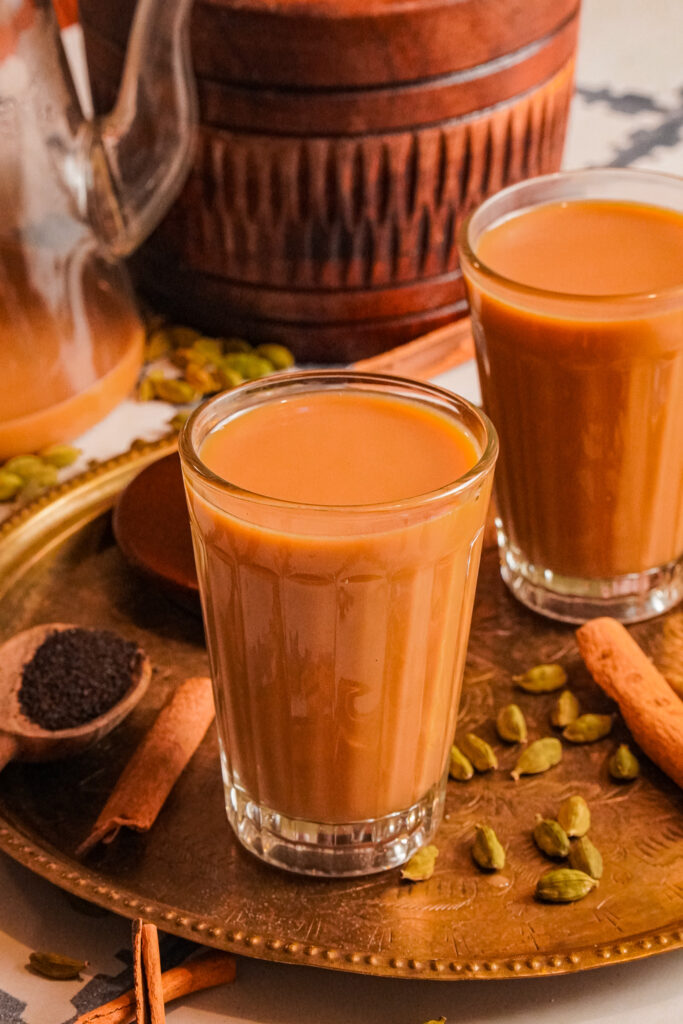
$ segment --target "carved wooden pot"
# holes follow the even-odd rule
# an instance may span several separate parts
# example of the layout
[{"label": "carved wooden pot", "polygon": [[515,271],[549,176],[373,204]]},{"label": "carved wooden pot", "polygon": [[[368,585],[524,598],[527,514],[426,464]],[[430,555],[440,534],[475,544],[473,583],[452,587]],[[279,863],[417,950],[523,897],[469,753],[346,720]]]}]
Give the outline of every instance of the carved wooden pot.
[{"label": "carved wooden pot", "polygon": [[[457,226],[473,205],[500,187],[559,167],[572,88],[579,0],[194,0],[192,46],[200,100],[200,126],[193,170],[180,198],[132,263],[140,285],[158,306],[208,331],[242,334],[256,340],[279,340],[291,346],[301,360],[348,361],[374,354],[430,330],[466,312],[456,247]],[[116,93],[134,0],[118,0],[115,18],[108,0],[79,0],[96,108],[108,109]]]}]

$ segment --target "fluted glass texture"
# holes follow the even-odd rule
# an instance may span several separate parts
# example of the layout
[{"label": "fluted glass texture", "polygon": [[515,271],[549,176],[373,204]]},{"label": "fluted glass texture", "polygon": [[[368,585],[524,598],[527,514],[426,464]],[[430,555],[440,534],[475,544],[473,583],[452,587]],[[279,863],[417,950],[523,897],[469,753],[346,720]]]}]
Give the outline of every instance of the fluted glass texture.
[{"label": "fluted glass texture", "polygon": [[[212,414],[204,409],[187,427],[182,445],[187,488],[214,685],[226,784],[240,787],[257,804],[293,819],[334,825],[378,819],[409,809],[443,779],[454,730],[495,452],[481,413],[438,389],[431,389],[447,413],[463,418],[481,457],[474,468],[450,489],[389,506],[318,507],[271,502],[210,480],[187,461],[187,450],[211,426]],[[417,401],[430,400],[429,387],[395,379],[335,372],[297,375],[276,385],[254,385],[254,392],[271,387],[275,401],[286,388],[319,387],[321,377],[332,387],[363,387],[388,391],[393,387]]]}]

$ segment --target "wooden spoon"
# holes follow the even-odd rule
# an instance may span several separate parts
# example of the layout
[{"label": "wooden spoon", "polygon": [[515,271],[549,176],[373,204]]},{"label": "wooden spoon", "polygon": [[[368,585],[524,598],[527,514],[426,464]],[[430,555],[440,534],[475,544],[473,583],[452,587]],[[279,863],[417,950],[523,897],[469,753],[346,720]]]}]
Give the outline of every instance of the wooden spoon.
[{"label": "wooden spoon", "polygon": [[23,714],[18,697],[22,681],[23,668],[50,633],[79,627],[62,623],[49,623],[33,627],[17,634],[0,646],[0,772],[10,760],[42,761],[62,758],[77,754],[101,738],[122,721],[144,694],[151,678],[152,670],[150,660],[143,654],[131,682],[131,686],[121,699],[103,714],[81,725],[67,729],[49,730],[36,724]]}]

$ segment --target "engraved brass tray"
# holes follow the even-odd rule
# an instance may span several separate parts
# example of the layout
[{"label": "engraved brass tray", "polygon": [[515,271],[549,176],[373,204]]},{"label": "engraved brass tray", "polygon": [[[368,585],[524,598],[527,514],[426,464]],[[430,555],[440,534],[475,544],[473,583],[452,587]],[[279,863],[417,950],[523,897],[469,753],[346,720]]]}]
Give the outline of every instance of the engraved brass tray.
[{"label": "engraved brass tray", "polygon": [[[31,624],[55,620],[110,627],[143,644],[157,669],[147,694],[128,719],[95,747],[71,760],[49,764],[9,764],[0,777],[0,847],[21,863],[66,890],[128,917],[144,916],[164,930],[217,947],[260,958],[376,975],[444,979],[489,978],[557,974],[631,960],[683,945],[683,794],[644,757],[642,778],[624,787],[611,782],[604,766],[609,753],[629,736],[619,719],[611,737],[585,748],[565,745],[563,762],[545,775],[512,781],[509,773],[518,753],[497,741],[491,722],[496,709],[514,699],[525,709],[532,738],[550,733],[548,715],[554,696],[531,697],[513,688],[512,675],[543,661],[561,660],[584,710],[613,710],[580,663],[572,629],[528,613],[508,595],[498,577],[496,552],[484,552],[458,728],[475,730],[497,747],[501,770],[465,783],[449,782],[446,819],[435,840],[440,851],[433,879],[419,884],[401,883],[398,870],[349,882],[303,879],[269,868],[238,847],[225,818],[213,729],[174,788],[153,829],[146,835],[127,833],[80,863],[74,855],[130,754],[169,693],[183,677],[208,671],[200,622],[145,582],[124,562],[112,539],[109,511],[118,492],[144,465],[173,449],[169,440],[140,446],[56,489],[0,526],[0,641]],[[549,864],[532,843],[535,814],[554,815],[562,798],[577,792],[587,797],[593,815],[592,838],[604,856],[605,872],[599,888],[578,904],[542,905],[532,898],[536,880]],[[637,639],[663,668],[680,658],[683,610],[632,628]],[[469,852],[476,822],[493,823],[508,852],[506,868],[487,876],[474,868]]]}]

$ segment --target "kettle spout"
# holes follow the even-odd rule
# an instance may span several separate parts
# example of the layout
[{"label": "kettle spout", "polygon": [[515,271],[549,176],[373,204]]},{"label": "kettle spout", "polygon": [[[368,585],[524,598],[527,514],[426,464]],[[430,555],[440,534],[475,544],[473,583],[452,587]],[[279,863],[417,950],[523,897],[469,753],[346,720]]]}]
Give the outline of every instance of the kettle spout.
[{"label": "kettle spout", "polygon": [[94,120],[89,127],[89,154],[90,174],[89,217],[94,228],[111,253],[119,257],[131,253],[155,228],[180,190],[191,165],[196,114],[196,94],[189,47],[189,13],[192,0],[139,0],[132,26],[119,94],[114,107],[108,115]]}]

